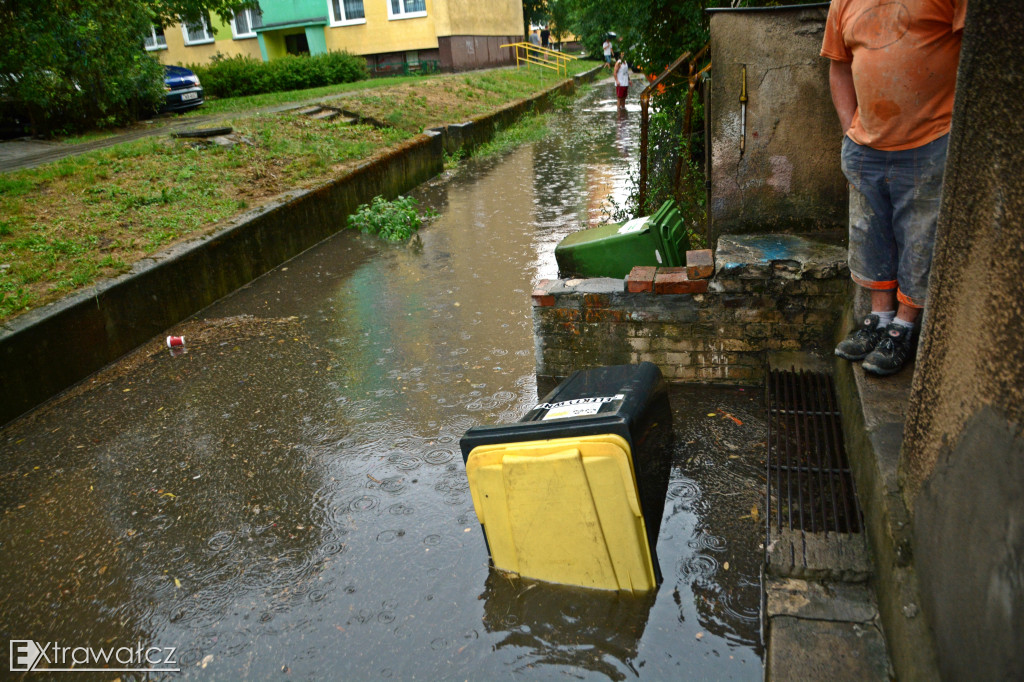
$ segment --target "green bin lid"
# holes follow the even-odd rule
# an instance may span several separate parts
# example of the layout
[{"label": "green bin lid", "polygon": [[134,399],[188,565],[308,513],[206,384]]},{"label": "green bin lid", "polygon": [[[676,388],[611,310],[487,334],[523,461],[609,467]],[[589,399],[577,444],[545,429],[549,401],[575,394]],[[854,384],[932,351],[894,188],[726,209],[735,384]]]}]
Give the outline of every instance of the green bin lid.
[{"label": "green bin lid", "polygon": [[665,265],[671,267],[677,267],[685,265],[685,253],[689,248],[689,239],[682,216],[672,200],[667,200],[651,217],[650,223],[654,226],[661,252],[666,260]]}]

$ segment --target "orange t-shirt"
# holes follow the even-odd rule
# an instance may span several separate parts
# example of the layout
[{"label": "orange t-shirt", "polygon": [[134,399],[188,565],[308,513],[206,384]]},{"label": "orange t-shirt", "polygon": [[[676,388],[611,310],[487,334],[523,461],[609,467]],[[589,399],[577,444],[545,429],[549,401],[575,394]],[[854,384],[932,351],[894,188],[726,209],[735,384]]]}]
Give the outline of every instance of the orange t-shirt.
[{"label": "orange t-shirt", "polygon": [[858,104],[848,134],[856,143],[882,150],[891,151],[920,147],[946,134],[950,129],[956,76],[967,0],[832,0],[820,55],[837,61],[852,62],[852,73]]}]

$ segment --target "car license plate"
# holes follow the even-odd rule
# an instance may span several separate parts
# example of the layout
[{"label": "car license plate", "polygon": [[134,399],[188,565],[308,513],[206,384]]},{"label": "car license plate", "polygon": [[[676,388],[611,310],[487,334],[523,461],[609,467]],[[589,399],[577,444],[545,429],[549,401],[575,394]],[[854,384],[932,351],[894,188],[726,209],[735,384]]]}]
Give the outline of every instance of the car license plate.
[{"label": "car license plate", "polygon": [[198,98],[198,93],[194,92],[184,93],[181,96],[181,100],[184,101],[196,99]]}]

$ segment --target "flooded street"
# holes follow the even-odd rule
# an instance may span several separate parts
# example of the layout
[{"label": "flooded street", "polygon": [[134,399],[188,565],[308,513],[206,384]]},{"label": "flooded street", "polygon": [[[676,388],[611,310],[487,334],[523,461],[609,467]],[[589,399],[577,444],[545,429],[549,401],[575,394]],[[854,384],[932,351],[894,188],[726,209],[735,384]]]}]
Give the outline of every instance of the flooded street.
[{"label": "flooded street", "polygon": [[619,120],[609,80],[553,119],[553,134],[500,158],[474,161],[412,193],[439,214],[413,245],[391,246],[354,233],[340,233],[173,329],[186,337],[187,351],[173,355],[158,338],[60,398],[0,431],[0,630],[6,638],[57,641],[66,646],[175,646],[180,673],[152,674],[155,679],[529,679],[761,679],[758,615],[765,416],[761,389],[682,386],[671,389],[676,442],[658,550],[665,581],[654,594],[642,598],[533,583],[489,572],[483,535],[474,511],[457,440],[471,425],[515,422],[537,402],[530,292],[540,279],[556,277],[553,248],[565,234],[598,221],[610,194],[623,199],[639,132],[637,111]]}]

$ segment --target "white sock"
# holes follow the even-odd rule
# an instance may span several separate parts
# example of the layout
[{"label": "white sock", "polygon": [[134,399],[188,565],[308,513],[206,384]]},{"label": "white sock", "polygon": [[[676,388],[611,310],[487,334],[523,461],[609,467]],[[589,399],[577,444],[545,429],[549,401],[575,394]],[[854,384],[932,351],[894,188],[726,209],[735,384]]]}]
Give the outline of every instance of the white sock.
[{"label": "white sock", "polygon": [[896,315],[896,310],[890,310],[888,311],[872,311],[871,314],[877,316],[879,320],[876,328],[885,328],[888,324],[892,322]]},{"label": "white sock", "polygon": [[894,323],[912,330],[915,326],[915,322],[907,321],[896,316],[893,320]]}]

